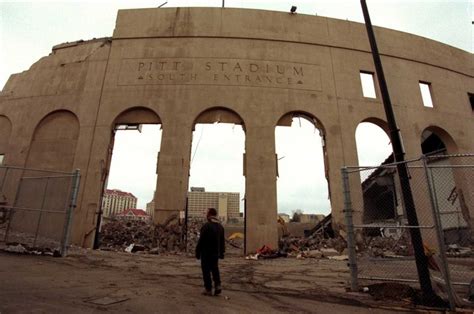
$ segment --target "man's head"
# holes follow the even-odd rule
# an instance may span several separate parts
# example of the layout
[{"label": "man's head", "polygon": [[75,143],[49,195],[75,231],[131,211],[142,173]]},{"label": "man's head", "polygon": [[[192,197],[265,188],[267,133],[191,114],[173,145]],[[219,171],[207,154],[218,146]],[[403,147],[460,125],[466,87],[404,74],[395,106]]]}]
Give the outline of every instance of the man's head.
[{"label": "man's head", "polygon": [[217,210],[214,208],[208,208],[207,213],[207,217],[208,219],[212,217],[216,217],[217,215]]}]

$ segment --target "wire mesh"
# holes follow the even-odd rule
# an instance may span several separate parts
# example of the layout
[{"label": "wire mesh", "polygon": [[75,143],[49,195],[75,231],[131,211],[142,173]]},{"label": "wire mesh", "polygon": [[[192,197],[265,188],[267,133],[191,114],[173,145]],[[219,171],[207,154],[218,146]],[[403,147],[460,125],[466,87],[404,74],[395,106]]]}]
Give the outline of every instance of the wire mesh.
[{"label": "wire mesh", "polygon": [[76,175],[72,173],[59,172],[9,167],[0,167],[0,240],[9,245],[15,245],[20,244],[28,250],[42,251],[47,250],[52,251],[56,250],[64,256],[65,245],[70,226],[70,215],[73,208],[71,201]]},{"label": "wire mesh", "polygon": [[[345,193],[350,195],[350,207],[356,244],[355,267],[357,278],[362,280],[395,281],[418,284],[419,278],[411,237],[415,228],[421,233],[424,255],[422,259],[429,267],[431,283],[435,291],[453,302],[455,298],[466,298],[470,282],[474,279],[474,256],[472,220],[474,208],[474,188],[473,181],[474,155],[440,155],[426,157],[397,164],[388,159],[381,165],[373,167],[353,167],[345,168],[347,173]],[[409,225],[403,194],[403,189],[410,189],[413,199],[418,221],[417,225]],[[398,173],[400,166],[406,167],[409,175],[409,185],[400,184]],[[457,296],[448,295],[455,292]]]}]

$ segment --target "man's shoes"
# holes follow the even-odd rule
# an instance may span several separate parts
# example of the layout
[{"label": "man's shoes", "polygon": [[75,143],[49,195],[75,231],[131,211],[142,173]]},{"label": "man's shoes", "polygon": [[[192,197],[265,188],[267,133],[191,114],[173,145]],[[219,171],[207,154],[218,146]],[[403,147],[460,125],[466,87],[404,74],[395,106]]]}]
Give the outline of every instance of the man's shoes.
[{"label": "man's shoes", "polygon": [[217,296],[221,294],[222,290],[221,286],[219,285],[218,284],[215,288],[214,295]]},{"label": "man's shoes", "polygon": [[202,295],[208,296],[212,296],[212,290],[209,290],[205,289],[202,293]]}]

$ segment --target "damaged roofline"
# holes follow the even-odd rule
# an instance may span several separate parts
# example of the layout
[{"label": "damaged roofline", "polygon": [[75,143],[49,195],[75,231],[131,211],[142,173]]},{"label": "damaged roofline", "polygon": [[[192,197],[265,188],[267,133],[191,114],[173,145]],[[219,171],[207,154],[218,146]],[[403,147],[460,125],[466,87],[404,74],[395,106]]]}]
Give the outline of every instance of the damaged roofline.
[{"label": "damaged roofline", "polygon": [[112,37],[102,37],[100,38],[95,38],[88,40],[79,40],[72,42],[68,42],[59,44],[52,47],[52,50],[53,52],[57,50],[68,48],[81,45],[84,44],[88,44],[94,42],[110,42],[112,41]]}]

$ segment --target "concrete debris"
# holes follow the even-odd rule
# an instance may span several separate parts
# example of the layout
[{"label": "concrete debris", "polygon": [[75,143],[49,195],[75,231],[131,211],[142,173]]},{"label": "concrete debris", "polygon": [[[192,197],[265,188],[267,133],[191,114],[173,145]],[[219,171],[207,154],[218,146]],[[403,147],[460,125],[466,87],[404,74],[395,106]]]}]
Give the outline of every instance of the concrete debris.
[{"label": "concrete debris", "polygon": [[472,249],[468,247],[460,247],[459,245],[455,244],[449,244],[447,250],[446,255],[450,257],[469,257],[474,255]]},{"label": "concrete debris", "polygon": [[319,250],[308,250],[310,251],[305,251],[301,253],[301,257],[316,258],[321,258],[323,257],[323,253]]},{"label": "concrete debris", "polygon": [[145,249],[146,248],[142,245],[138,244],[130,244],[129,246],[125,248],[125,252],[132,253],[138,252],[140,251],[144,251]]},{"label": "concrete debris", "polygon": [[321,251],[324,257],[329,257],[339,255],[339,252],[332,248],[321,248]]},{"label": "concrete debris", "polygon": [[61,255],[59,250],[57,249],[43,248],[37,247],[30,247],[27,245],[19,243],[7,243],[7,246],[2,250],[6,252],[21,254],[50,256],[59,257],[61,256]]},{"label": "concrete debris", "polygon": [[27,250],[23,245],[19,244],[15,245],[6,246],[5,251],[9,252],[18,253],[25,253]]},{"label": "concrete debris", "polygon": [[395,239],[390,237],[383,237],[379,236],[375,237],[366,237],[363,239],[363,243],[359,243],[357,248],[360,254],[367,255],[373,257],[385,257],[392,258],[402,256],[409,256],[413,255],[413,251],[411,248],[411,241],[408,232],[404,232],[399,239]]},{"label": "concrete debris", "polygon": [[100,235],[101,250],[114,250],[118,251],[123,250],[130,253],[143,252],[154,254],[158,254],[166,252],[185,252],[187,242],[188,253],[194,251],[199,234],[199,229],[202,223],[192,221],[188,222],[187,240],[185,236],[185,225],[173,216],[168,219],[165,223],[155,225],[152,223],[139,220],[131,221],[117,220],[113,220],[103,226]]},{"label": "concrete debris", "polygon": [[348,256],[349,255],[340,255],[336,256],[329,256],[328,259],[340,261],[344,261],[349,259]]},{"label": "concrete debris", "polygon": [[322,258],[341,254],[347,246],[346,241],[342,237],[328,238],[320,234],[314,234],[308,238],[302,237],[288,237],[280,239],[280,250],[291,256],[299,258]]}]

